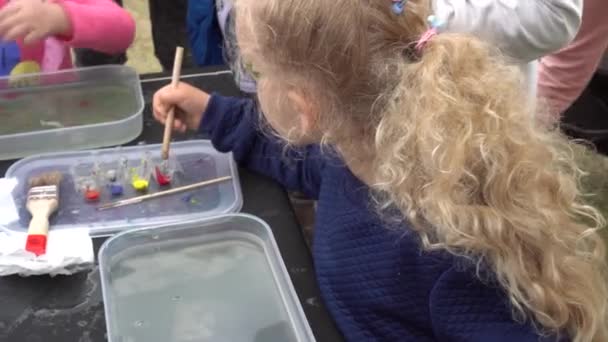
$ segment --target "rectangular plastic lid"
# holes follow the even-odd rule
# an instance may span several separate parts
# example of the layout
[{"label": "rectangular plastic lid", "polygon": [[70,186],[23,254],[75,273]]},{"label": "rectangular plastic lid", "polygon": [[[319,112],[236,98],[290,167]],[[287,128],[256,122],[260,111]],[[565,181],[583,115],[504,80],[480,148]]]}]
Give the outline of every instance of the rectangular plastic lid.
[{"label": "rectangular plastic lid", "polygon": [[269,227],[260,219],[247,215],[237,214],[153,228],[147,228],[120,233],[107,241],[98,253],[109,341],[153,342],[158,341],[184,342],[189,341],[237,341],[268,342],[315,341],[292,285]]},{"label": "rectangular plastic lid", "polygon": [[41,153],[60,151],[69,151],[119,145],[135,139],[142,132],[144,101],[139,77],[134,69],[124,66],[102,66],[96,67],[66,70],[52,73],[20,75],[0,78],[0,115],[3,119],[0,129],[0,160],[15,159]]},{"label": "rectangular plastic lid", "polygon": [[[59,193],[59,209],[51,219],[51,229],[88,229],[92,236],[108,235],[128,229],[154,226],[165,223],[194,219],[238,212],[242,205],[242,195],[236,167],[231,154],[223,154],[214,149],[208,140],[192,140],[171,143],[171,155],[177,159],[183,170],[177,174],[172,186],[186,185],[225,176],[232,176],[231,180],[202,188],[155,199],[128,206],[101,211],[97,210],[98,205],[139,195],[128,183],[125,187],[125,195],[118,198],[111,198],[109,191],[102,191],[102,197],[98,203],[87,202],[82,193],[78,192],[69,170],[76,165],[83,169],[92,168],[94,161],[111,164],[118,164],[118,159],[122,156],[127,158],[130,166],[135,166],[146,152],[150,153],[154,163],[160,163],[160,145],[140,145],[129,147],[105,149],[90,151],[66,152],[35,156],[23,159],[12,165],[8,170],[5,177],[17,179],[19,183],[13,192],[13,198],[19,211],[19,221],[8,224],[7,228],[17,231],[26,231],[31,217],[25,206],[28,188],[28,180],[32,177],[51,171],[59,171],[64,174]],[[160,190],[158,185],[151,179],[149,193],[154,193]]]}]

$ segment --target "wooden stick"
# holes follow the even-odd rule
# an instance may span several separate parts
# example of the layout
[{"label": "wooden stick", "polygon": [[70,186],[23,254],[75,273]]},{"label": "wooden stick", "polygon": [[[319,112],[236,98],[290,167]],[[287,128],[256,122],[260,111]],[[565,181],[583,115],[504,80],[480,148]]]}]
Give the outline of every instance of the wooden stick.
[{"label": "wooden stick", "polygon": [[[167,160],[169,157],[170,145],[173,128],[175,113],[175,108],[171,108],[169,111],[166,119],[164,132],[162,145],[161,156],[163,160]],[[184,49],[178,46],[176,49],[174,62],[173,69],[172,80],[171,84],[173,88],[177,88],[180,80]]]},{"label": "wooden stick", "polygon": [[143,202],[143,201],[161,197],[182,192],[199,188],[212,185],[226,181],[227,181],[233,178],[230,176],[221,177],[204,181],[197,183],[159,192],[153,194],[149,194],[109,203],[103,205],[97,208],[97,210],[105,210]]}]

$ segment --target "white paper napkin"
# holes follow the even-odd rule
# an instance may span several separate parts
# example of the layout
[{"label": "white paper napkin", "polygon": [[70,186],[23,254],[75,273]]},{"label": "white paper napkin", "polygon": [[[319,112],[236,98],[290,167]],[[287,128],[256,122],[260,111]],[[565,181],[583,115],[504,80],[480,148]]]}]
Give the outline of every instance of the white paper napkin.
[{"label": "white paper napkin", "polygon": [[44,274],[55,275],[67,275],[92,268],[94,264],[94,254],[92,240],[87,231],[71,229],[67,230],[50,230],[48,237],[46,254],[38,256],[25,250],[27,233],[8,231],[4,228],[0,233],[0,276],[16,274],[23,275],[40,275]]},{"label": "white paper napkin", "polygon": [[13,178],[0,178],[0,225],[6,225],[15,221],[19,219],[18,211],[15,204],[13,199],[12,192],[18,183],[17,179]]}]

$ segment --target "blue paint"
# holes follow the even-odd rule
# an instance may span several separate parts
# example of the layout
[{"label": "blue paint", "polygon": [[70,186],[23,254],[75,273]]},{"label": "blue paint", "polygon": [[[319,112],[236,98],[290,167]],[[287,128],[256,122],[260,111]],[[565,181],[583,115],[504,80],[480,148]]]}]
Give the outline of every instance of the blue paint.
[{"label": "blue paint", "polygon": [[122,185],[118,184],[112,184],[111,183],[110,188],[111,195],[115,197],[120,196],[123,194],[124,190]]}]

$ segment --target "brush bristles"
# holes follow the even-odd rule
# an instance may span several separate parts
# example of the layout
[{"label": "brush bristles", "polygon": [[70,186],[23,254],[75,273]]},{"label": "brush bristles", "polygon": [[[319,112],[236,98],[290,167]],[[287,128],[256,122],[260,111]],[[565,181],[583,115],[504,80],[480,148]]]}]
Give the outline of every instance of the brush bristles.
[{"label": "brush bristles", "polygon": [[63,177],[62,173],[56,171],[54,172],[50,172],[42,174],[38,176],[32,177],[30,178],[28,183],[30,188],[44,186],[56,186],[58,187]]}]

